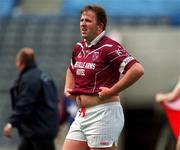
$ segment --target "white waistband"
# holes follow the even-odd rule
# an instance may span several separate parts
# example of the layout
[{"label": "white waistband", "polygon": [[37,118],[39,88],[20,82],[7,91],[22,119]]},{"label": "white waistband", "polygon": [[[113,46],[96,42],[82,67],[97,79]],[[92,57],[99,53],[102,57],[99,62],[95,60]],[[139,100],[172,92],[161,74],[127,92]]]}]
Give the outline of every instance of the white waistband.
[{"label": "white waistband", "polygon": [[[85,107],[87,113],[88,112],[96,111],[105,107],[108,108],[109,107],[116,106],[120,106],[121,108],[121,104],[118,100],[118,102],[110,102],[102,104],[101,104],[94,106],[86,108]],[[81,109],[81,108],[80,107],[80,109]]]}]

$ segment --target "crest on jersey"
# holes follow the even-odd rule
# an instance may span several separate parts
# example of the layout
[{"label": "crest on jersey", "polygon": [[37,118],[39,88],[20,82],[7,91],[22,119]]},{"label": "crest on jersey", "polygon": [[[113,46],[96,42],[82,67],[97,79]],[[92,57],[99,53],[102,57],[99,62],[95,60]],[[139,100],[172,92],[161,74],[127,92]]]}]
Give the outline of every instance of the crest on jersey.
[{"label": "crest on jersey", "polygon": [[99,52],[94,52],[92,55],[92,59],[93,61],[97,60],[99,56]]}]

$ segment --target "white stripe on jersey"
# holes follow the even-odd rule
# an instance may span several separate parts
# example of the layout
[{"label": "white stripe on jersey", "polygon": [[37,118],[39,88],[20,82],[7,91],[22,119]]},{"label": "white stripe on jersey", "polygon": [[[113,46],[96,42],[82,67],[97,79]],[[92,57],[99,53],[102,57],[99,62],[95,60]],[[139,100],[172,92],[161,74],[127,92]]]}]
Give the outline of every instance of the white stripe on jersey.
[{"label": "white stripe on jersey", "polygon": [[120,57],[126,56],[128,55],[121,55],[119,56],[118,56],[114,58],[111,60],[109,61],[111,62]]},{"label": "white stripe on jersey", "polygon": [[113,51],[107,54],[108,55],[109,55],[115,52]]},{"label": "white stripe on jersey", "polygon": [[73,66],[72,58],[70,63],[73,70],[74,68],[74,64]]},{"label": "white stripe on jersey", "polygon": [[114,45],[106,44],[104,45],[103,45],[100,47],[94,50],[89,53],[88,54],[86,57],[92,53],[104,47],[112,47]]},{"label": "white stripe on jersey", "polygon": [[131,56],[127,57],[123,60],[123,61],[120,66],[119,71],[121,74],[124,72],[125,66],[131,61],[135,59]]},{"label": "white stripe on jersey", "polygon": [[[107,44],[103,45],[100,47],[92,51],[86,55],[86,58],[91,54],[96,51],[104,47],[110,47],[114,46],[110,44]],[[84,48],[82,44],[78,42],[77,45],[79,45],[82,49],[84,56],[85,56]]]},{"label": "white stripe on jersey", "polygon": [[[79,42],[75,45],[79,45],[82,49],[82,51],[85,57],[85,51],[84,53],[83,45]],[[80,53],[81,53],[81,52],[80,51]]]},{"label": "white stripe on jersey", "polygon": [[83,45],[79,42],[76,44],[79,45],[83,50]]}]

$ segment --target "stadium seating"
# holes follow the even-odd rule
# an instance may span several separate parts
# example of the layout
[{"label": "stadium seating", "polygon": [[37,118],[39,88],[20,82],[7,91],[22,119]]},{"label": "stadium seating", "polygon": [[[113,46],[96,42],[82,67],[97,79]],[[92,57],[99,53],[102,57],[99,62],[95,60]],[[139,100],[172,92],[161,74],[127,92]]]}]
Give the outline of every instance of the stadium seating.
[{"label": "stadium seating", "polygon": [[4,17],[11,16],[13,12],[13,10],[15,6],[16,0],[1,0],[0,3],[0,17]]},{"label": "stadium seating", "polygon": [[[137,19],[140,19],[140,22],[146,20],[147,22],[148,18],[151,22],[155,22],[160,19],[160,20],[164,20],[164,18],[168,18],[169,22],[172,22],[172,24],[180,24],[179,14],[180,10],[180,0],[170,1],[172,0],[110,0],[112,1],[104,0],[106,1],[98,0],[88,0],[90,1],[84,0],[65,0],[61,6],[61,15],[66,16],[75,16],[79,15],[79,12],[81,8],[85,5],[90,4],[97,4],[103,6],[106,10],[109,16],[114,17],[123,17],[124,20],[119,19],[117,20],[125,21],[127,24],[126,20],[130,20],[130,18],[133,22],[137,22]],[[126,19],[124,19],[124,18],[128,18]]]},{"label": "stadium seating", "polygon": [[107,10],[109,15],[114,16],[159,16],[167,16],[171,15],[177,11],[180,7],[180,0],[173,1],[165,0],[140,0],[113,0],[109,1],[95,0],[89,0],[91,1],[83,0],[65,0],[67,1],[62,1],[64,2],[61,10],[63,15],[78,15],[79,11],[80,8],[85,5],[90,4],[97,4],[101,5]]}]

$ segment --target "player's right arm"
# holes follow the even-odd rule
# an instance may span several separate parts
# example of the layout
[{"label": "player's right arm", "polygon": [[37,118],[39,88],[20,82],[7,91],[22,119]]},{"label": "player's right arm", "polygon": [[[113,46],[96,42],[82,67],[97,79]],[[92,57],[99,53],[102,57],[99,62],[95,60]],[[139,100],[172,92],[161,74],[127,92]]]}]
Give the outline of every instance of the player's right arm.
[{"label": "player's right arm", "polygon": [[76,97],[73,95],[71,95],[72,90],[74,87],[74,78],[73,74],[69,68],[68,67],[66,74],[65,83],[64,92],[65,96],[69,97],[69,98],[73,99]]},{"label": "player's right arm", "polygon": [[64,91],[64,95],[70,98],[71,99],[75,99],[75,95],[72,95],[73,90],[75,86],[74,72],[75,56],[78,54],[76,54],[78,50],[76,49],[79,48],[79,45],[76,44],[73,49],[71,59],[70,64],[66,72],[65,82]]}]

